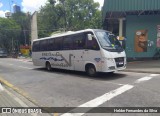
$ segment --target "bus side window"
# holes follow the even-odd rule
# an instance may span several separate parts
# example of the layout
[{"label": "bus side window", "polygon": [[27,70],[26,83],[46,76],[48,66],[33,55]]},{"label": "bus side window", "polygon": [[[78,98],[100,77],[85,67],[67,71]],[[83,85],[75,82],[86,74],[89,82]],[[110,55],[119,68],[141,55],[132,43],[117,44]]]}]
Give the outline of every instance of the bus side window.
[{"label": "bus side window", "polygon": [[48,41],[48,51],[54,51],[54,38],[53,38],[49,40]]},{"label": "bus side window", "polygon": [[64,37],[63,44],[63,50],[72,50],[73,48],[73,43],[72,36],[66,36],[68,37]]},{"label": "bus side window", "polygon": [[97,41],[94,36],[93,36],[91,41],[90,39],[89,41],[88,34],[94,35],[93,34],[92,32],[89,32],[85,34],[86,40],[86,47],[87,49],[96,50],[100,50],[99,46],[97,42]]},{"label": "bus side window", "polygon": [[46,44],[48,44],[47,40],[41,40],[39,44],[40,45],[40,49],[39,47],[40,51],[47,51],[48,45]]},{"label": "bus side window", "polygon": [[73,37],[73,41],[74,49],[78,50],[79,49],[84,49],[85,47],[85,42],[84,35],[82,34],[78,34],[74,36]]},{"label": "bus side window", "polygon": [[54,49],[57,50],[62,50],[62,44],[63,40],[62,42],[63,38],[61,37],[57,38],[55,38],[55,42]]},{"label": "bus side window", "polygon": [[33,47],[32,51],[35,52],[39,51],[39,41],[35,41],[34,43],[33,41]]}]

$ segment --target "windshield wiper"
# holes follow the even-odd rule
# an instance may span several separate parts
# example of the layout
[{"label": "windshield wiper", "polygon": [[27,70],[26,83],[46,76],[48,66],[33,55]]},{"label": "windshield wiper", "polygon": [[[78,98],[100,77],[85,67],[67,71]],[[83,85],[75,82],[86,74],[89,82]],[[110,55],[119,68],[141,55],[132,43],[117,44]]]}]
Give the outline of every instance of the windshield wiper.
[{"label": "windshield wiper", "polygon": [[113,48],[113,46],[102,46],[105,47]]},{"label": "windshield wiper", "polygon": [[109,50],[114,50],[115,48],[111,46],[103,46],[104,49]]}]

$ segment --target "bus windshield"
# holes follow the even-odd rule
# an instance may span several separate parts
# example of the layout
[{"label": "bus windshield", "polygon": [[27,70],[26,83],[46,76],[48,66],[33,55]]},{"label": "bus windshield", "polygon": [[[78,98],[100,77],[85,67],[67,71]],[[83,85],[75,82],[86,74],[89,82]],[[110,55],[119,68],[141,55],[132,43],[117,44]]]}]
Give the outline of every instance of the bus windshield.
[{"label": "bus windshield", "polygon": [[122,52],[123,50],[123,49],[120,43],[117,39],[116,36],[105,31],[97,31],[95,32],[99,42],[100,42],[101,47],[106,50],[108,51],[115,52]]}]

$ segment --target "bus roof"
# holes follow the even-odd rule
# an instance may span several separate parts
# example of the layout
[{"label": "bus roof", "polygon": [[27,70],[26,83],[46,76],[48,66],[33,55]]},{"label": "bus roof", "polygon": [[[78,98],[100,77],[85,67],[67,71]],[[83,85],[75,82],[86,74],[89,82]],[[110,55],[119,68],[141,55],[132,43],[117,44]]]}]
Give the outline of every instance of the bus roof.
[{"label": "bus roof", "polygon": [[[92,31],[102,31],[102,29],[84,29],[86,30],[74,31],[67,31],[69,32],[55,34],[49,37],[41,38],[33,40],[33,42],[36,41],[44,40],[57,37],[63,37],[64,36],[76,34],[84,32],[90,31],[94,32]],[[110,33],[112,32],[106,31]],[[103,29],[103,31],[104,31],[104,30]]]}]

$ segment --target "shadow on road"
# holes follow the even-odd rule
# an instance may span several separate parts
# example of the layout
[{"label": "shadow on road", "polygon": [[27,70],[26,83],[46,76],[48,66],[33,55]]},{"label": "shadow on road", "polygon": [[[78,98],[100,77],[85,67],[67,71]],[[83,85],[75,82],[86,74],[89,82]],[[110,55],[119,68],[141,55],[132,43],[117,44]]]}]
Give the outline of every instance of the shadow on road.
[{"label": "shadow on road", "polygon": [[69,76],[76,78],[87,78],[95,80],[100,80],[104,81],[102,80],[106,81],[111,80],[115,80],[120,78],[124,78],[128,75],[124,74],[120,73],[121,72],[111,73],[98,73],[96,77],[91,77],[86,75],[88,74],[84,73],[86,72],[74,71],[59,69],[52,69],[52,71],[47,71],[46,68],[37,68],[32,70],[41,71],[42,71],[53,74],[57,74],[65,76],[66,74],[66,77]]}]

